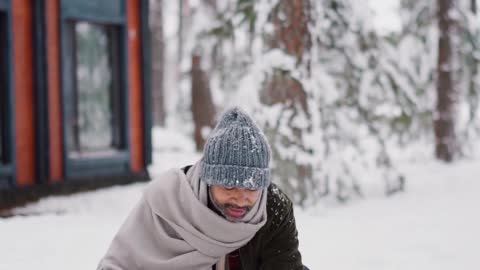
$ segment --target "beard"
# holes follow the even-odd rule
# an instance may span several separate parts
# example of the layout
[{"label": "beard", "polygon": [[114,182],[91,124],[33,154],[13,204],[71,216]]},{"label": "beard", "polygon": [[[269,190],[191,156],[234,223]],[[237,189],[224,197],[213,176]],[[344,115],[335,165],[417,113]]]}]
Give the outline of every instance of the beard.
[{"label": "beard", "polygon": [[237,222],[245,216],[251,210],[253,206],[239,206],[234,204],[228,203],[223,204],[216,201],[212,194],[210,190],[209,189],[209,194],[210,200],[217,211],[224,217],[228,220],[233,222]]}]

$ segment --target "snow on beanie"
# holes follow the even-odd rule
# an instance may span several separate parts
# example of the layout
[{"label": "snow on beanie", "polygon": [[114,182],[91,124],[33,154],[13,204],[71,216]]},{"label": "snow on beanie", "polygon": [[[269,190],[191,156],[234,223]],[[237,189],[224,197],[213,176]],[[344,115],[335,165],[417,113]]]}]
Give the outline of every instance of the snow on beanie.
[{"label": "snow on beanie", "polygon": [[267,187],[270,183],[270,173],[269,164],[271,153],[270,147],[264,134],[249,116],[237,106],[224,112],[215,128],[212,131],[204,147],[202,169],[200,176],[201,180],[210,185],[218,185],[226,187],[235,188],[259,189]]}]

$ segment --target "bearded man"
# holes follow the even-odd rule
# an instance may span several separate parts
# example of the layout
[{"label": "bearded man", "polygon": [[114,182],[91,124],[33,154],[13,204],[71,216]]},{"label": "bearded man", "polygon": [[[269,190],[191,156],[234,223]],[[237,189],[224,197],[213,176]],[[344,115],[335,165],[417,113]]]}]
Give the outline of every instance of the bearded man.
[{"label": "bearded man", "polygon": [[298,247],[298,241],[292,203],[282,191],[271,182],[270,162],[271,150],[264,133],[245,112],[238,108],[232,108],[224,113],[205,144],[203,156],[196,164],[179,169],[171,169],[150,183],[147,187],[140,201],[131,213],[113,240],[105,257],[101,260],[97,269],[102,270],[247,270],[305,270]]}]

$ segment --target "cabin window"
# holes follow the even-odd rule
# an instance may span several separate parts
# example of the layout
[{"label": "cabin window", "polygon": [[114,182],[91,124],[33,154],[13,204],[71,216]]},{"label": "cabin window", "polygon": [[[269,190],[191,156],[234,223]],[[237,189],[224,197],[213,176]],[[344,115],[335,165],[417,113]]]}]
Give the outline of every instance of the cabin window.
[{"label": "cabin window", "polygon": [[69,150],[74,154],[103,153],[125,149],[125,139],[122,133],[123,114],[122,85],[120,78],[121,68],[121,58],[122,54],[119,45],[121,41],[118,27],[110,25],[105,25],[81,21],[76,21],[69,24],[72,39],[72,60],[73,84],[71,97],[73,108],[72,120],[70,124],[70,138]]},{"label": "cabin window", "polygon": [[60,0],[62,58],[62,100],[64,141],[65,175],[66,179],[85,179],[102,175],[111,175],[128,173],[130,169],[130,160],[129,127],[127,59],[128,54],[127,45],[126,0],[116,0],[88,1],[82,0]]}]

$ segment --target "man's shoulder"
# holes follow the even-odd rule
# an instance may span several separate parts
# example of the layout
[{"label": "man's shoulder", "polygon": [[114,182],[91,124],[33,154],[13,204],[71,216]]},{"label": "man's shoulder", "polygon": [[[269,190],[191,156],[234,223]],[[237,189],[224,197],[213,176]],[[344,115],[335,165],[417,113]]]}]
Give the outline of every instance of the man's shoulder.
[{"label": "man's shoulder", "polygon": [[292,203],[288,196],[275,184],[271,183],[267,189],[268,194],[267,197],[267,205],[269,204],[273,206],[275,206],[283,208],[288,207],[292,207]]},{"label": "man's shoulder", "polygon": [[162,173],[157,176],[150,181],[145,188],[143,194],[146,199],[149,203],[154,205],[158,203],[165,196],[161,196],[161,194],[169,194],[176,191],[179,187],[179,183],[183,176],[183,172],[178,169],[170,169]]},{"label": "man's shoulder", "polygon": [[272,183],[267,190],[268,193],[267,198],[267,215],[269,220],[271,220],[272,225],[277,225],[282,223],[287,216],[291,213],[293,208],[293,204],[286,194],[282,191],[279,187]]}]

